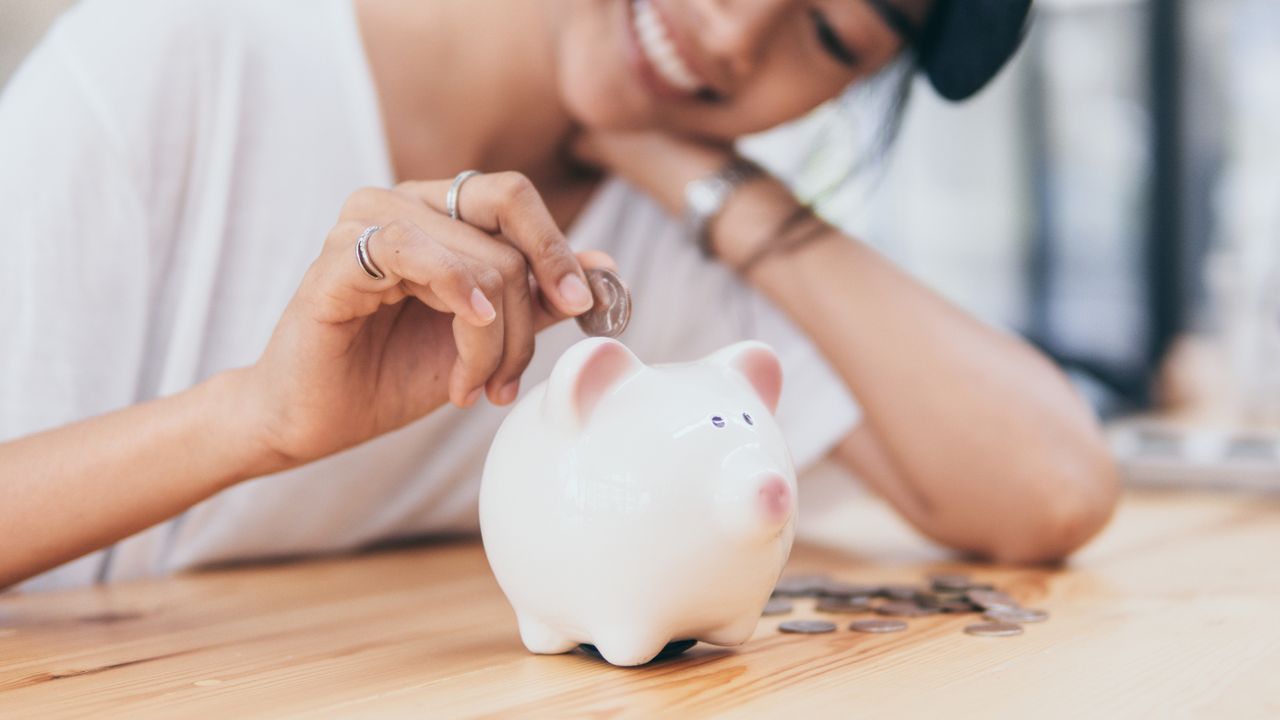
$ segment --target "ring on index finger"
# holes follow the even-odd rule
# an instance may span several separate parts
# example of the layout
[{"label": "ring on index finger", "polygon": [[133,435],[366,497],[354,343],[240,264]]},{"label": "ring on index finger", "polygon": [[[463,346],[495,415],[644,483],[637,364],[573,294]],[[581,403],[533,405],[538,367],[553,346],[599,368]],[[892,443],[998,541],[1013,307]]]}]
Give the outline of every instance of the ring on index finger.
[{"label": "ring on index finger", "polygon": [[456,175],[446,197],[446,209],[451,218],[456,221],[460,219],[458,208],[458,198],[461,187],[465,181],[473,177],[482,174],[478,171],[474,170],[466,170]]},{"label": "ring on index finger", "polygon": [[362,270],[371,278],[377,280],[385,279],[385,275],[373,261],[367,246],[370,238],[382,228],[376,224],[365,229],[359,237],[356,244],[356,259]]}]

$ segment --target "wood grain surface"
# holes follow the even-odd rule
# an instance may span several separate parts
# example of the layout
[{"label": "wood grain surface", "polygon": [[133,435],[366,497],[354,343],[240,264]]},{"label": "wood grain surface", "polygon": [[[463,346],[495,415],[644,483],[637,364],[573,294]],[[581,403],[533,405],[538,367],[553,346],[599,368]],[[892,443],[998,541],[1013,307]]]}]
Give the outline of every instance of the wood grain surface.
[{"label": "wood grain surface", "polygon": [[[1014,638],[976,638],[961,631],[976,616],[938,616],[911,620],[907,632],[876,636],[845,631],[813,636],[779,634],[777,618],[764,618],[751,642],[733,650],[700,645],[680,658],[633,669],[615,668],[577,652],[559,656],[533,656],[520,646],[512,613],[493,580],[477,542],[462,541],[318,561],[203,572],[162,580],[58,593],[0,596],[0,717],[258,718],[295,717],[941,717],[1204,718],[1280,717],[1280,500],[1252,495],[1129,494],[1109,531],[1064,569],[990,567],[951,560],[901,561],[840,548],[806,545],[793,552],[792,572],[820,571],[855,583],[919,582],[927,571],[961,571],[994,582],[1024,603],[1049,610],[1053,617]],[[820,617],[806,600],[791,617]]]}]

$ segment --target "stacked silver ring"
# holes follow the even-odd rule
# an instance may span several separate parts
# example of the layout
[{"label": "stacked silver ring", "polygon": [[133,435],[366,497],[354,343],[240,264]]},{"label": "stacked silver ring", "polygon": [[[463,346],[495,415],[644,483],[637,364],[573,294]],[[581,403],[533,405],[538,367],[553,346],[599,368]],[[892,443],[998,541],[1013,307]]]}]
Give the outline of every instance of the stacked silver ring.
[{"label": "stacked silver ring", "polygon": [[446,206],[448,213],[452,219],[456,221],[460,219],[458,208],[458,198],[460,189],[463,183],[470,178],[482,174],[478,171],[474,170],[467,170],[458,174],[454,179],[446,197]]},{"label": "stacked silver ring", "polygon": [[385,279],[385,274],[379,269],[373,261],[369,253],[367,245],[373,234],[380,230],[380,226],[375,225],[367,228],[363,231],[356,243],[356,258],[362,270],[371,278],[377,280]]}]

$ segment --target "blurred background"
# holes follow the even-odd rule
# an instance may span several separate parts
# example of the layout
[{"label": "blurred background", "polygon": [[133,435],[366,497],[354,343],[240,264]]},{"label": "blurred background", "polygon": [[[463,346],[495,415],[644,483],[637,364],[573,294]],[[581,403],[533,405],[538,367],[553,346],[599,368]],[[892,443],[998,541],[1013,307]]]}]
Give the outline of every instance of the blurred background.
[{"label": "blurred background", "polygon": [[[1037,0],[1036,18],[1022,53],[980,97],[957,107],[940,101],[923,80],[915,81],[897,140],[879,162],[867,164],[819,203],[819,210],[973,313],[1036,342],[1066,368],[1110,425],[1113,441],[1132,480],[1280,484],[1280,287],[1280,0]],[[802,195],[816,197],[831,185],[833,163],[846,171],[884,125],[883,107],[872,87],[795,124],[746,141],[743,148],[794,181]],[[70,0],[6,0],[0,4],[0,77],[3,82]]]}]

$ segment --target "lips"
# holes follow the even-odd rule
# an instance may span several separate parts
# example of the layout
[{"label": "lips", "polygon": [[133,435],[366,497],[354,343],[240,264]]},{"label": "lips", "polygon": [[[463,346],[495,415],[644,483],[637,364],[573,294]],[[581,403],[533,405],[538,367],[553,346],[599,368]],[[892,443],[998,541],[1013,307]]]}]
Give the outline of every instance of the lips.
[{"label": "lips", "polygon": [[659,94],[684,98],[695,97],[710,90],[706,83],[690,66],[681,53],[670,29],[651,0],[631,0],[631,25],[639,52],[638,62],[641,75]]}]

